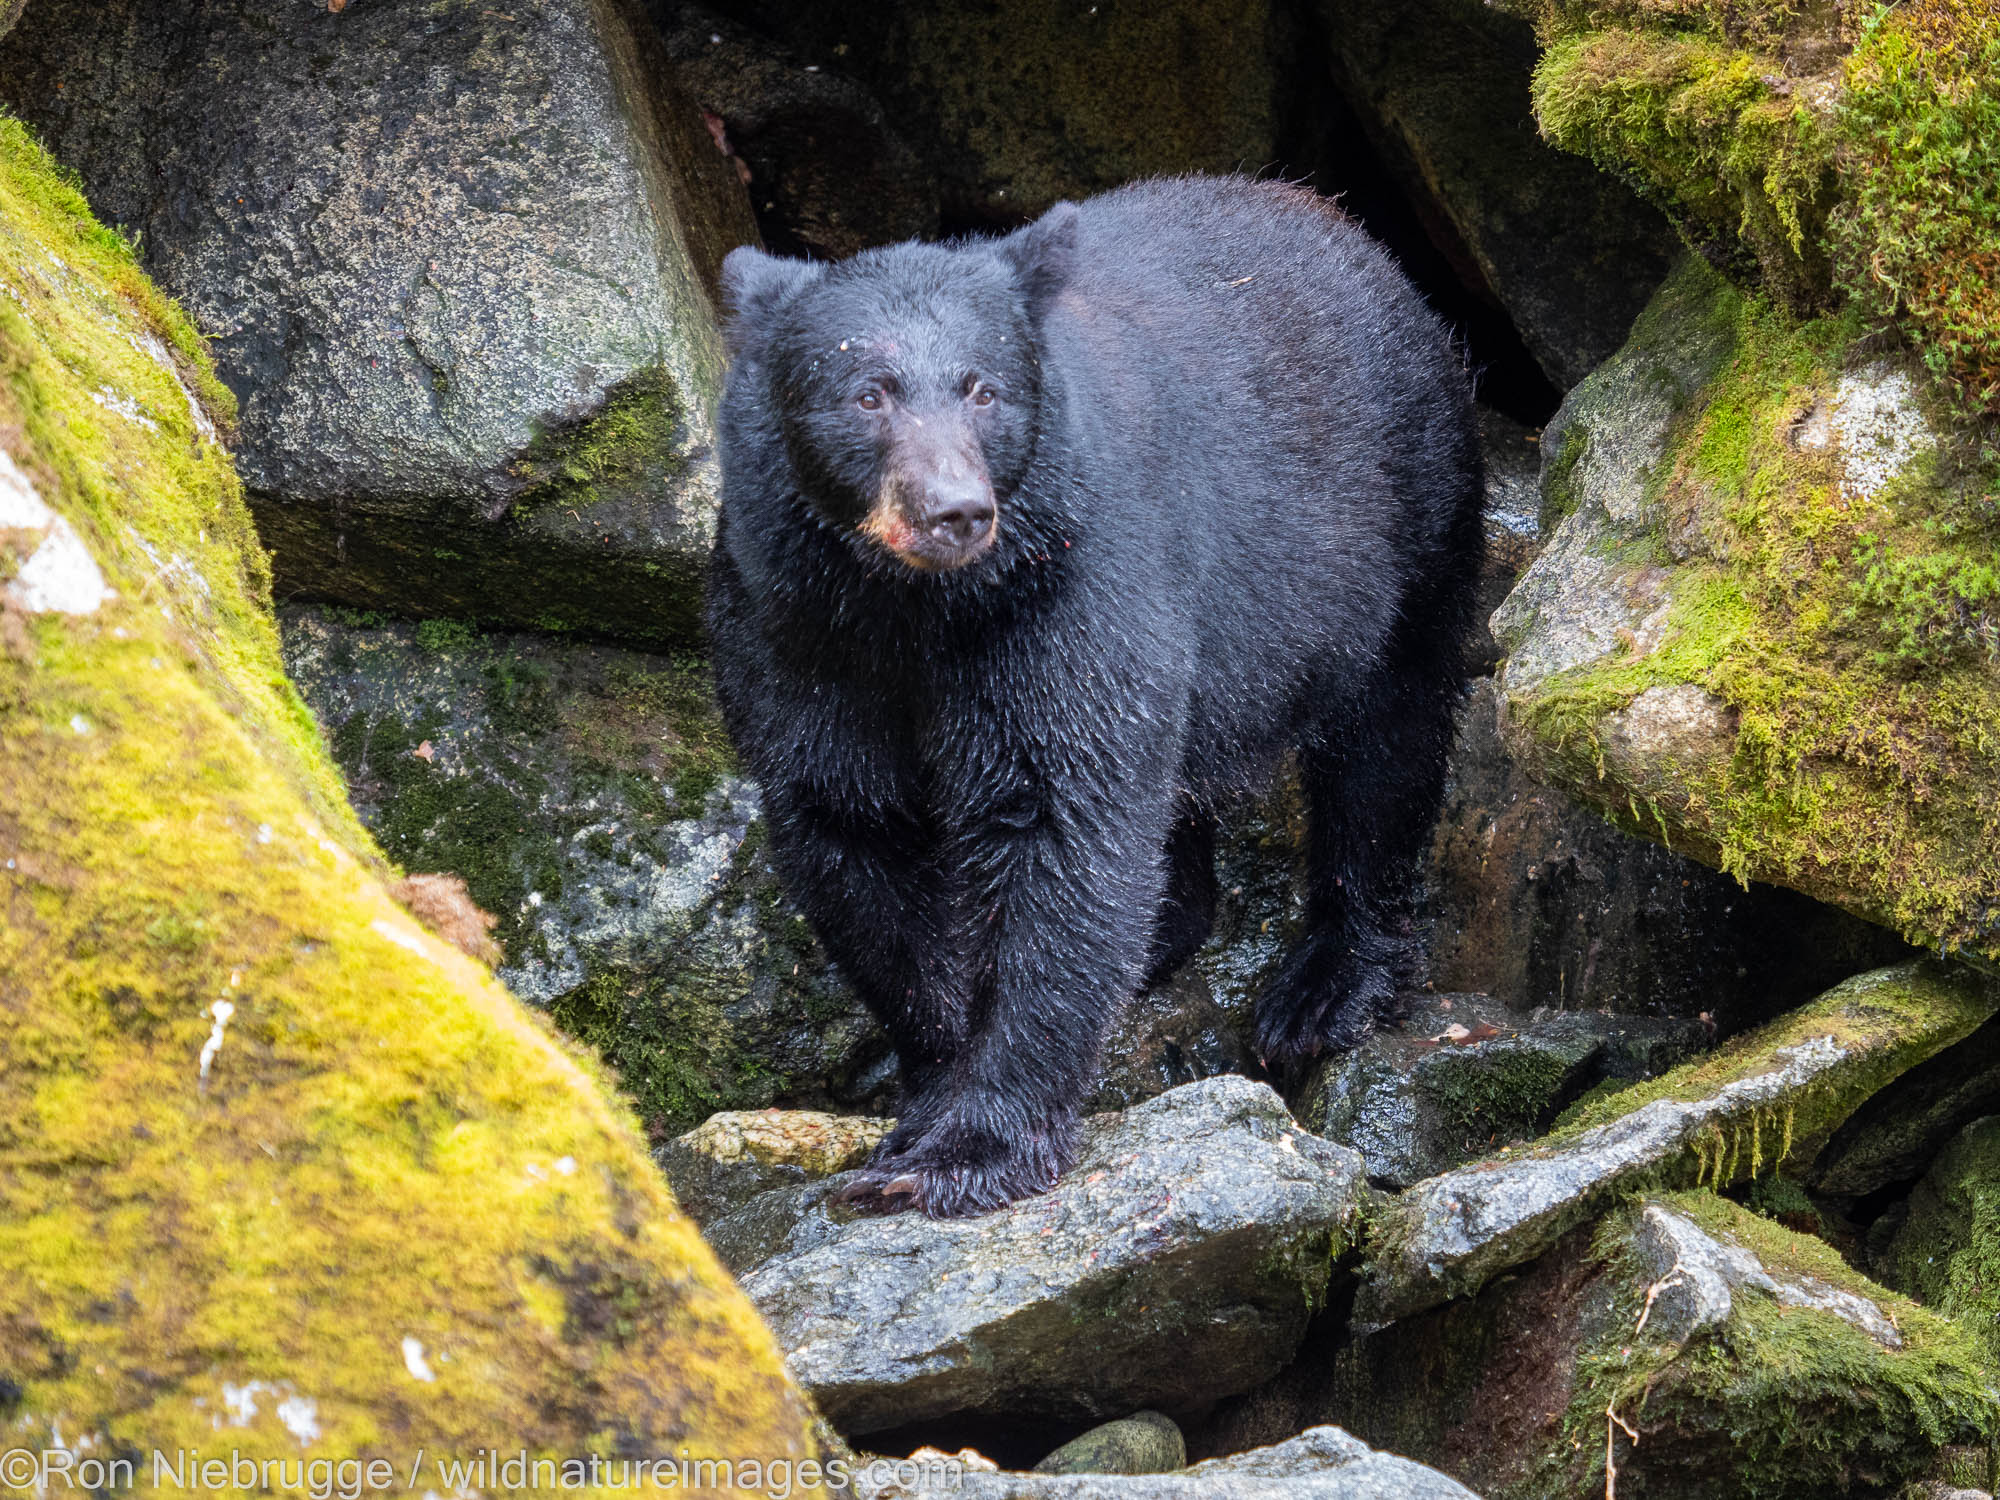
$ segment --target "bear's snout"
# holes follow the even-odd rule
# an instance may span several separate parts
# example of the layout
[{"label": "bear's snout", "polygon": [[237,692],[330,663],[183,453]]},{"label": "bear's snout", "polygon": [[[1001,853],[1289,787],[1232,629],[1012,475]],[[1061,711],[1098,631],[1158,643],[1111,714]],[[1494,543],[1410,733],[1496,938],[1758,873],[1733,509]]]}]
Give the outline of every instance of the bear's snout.
[{"label": "bear's snout", "polygon": [[875,503],[861,528],[907,565],[925,571],[946,571],[973,562],[990,550],[999,525],[994,488],[973,434],[934,417],[928,422],[912,421],[909,434],[901,434]]}]

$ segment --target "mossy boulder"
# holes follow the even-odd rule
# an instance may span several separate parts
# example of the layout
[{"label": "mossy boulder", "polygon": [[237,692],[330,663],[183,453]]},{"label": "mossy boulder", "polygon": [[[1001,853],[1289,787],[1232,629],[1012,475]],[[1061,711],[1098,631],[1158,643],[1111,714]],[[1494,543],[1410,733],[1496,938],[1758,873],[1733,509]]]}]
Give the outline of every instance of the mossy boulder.
[{"label": "mossy boulder", "polygon": [[1813,1159],[1843,1120],[1897,1077],[1965,1037],[2000,1011],[2000,981],[1956,965],[1924,961],[1857,976],[1800,1010],[1650,1081],[1586,1097],[1558,1118],[1551,1133],[1531,1145],[1429,1178],[1392,1201],[1370,1225],[1367,1275],[1355,1308],[1356,1323],[1369,1328],[1474,1292],[1498,1274],[1530,1261],[1621,1197],[1649,1185],[1729,1187]]},{"label": "mossy boulder", "polygon": [[1878,1497],[1929,1471],[1950,1448],[1990,1443],[2000,1431],[2000,1403],[1983,1350],[1960,1327],[1858,1274],[1821,1240],[1789,1230],[1708,1191],[1644,1193],[1567,1237],[1536,1262],[1464,1300],[1343,1346],[1331,1342],[1225,1414],[1200,1439],[1203,1449],[1264,1440],[1263,1432],[1336,1419],[1367,1440],[1436,1466],[1492,1500],[1596,1500],[1605,1495],[1702,1500],[1815,1500],[1828,1496]]},{"label": "mossy boulder", "polygon": [[1471,288],[1504,308],[1546,376],[1559,390],[1571,387],[1622,343],[1629,325],[1671,265],[1676,240],[1666,220],[1624,184],[1543,140],[1535,128],[1529,90],[1538,50],[1531,26],[1478,0],[1321,0],[1317,8],[1336,84],[1432,240]]},{"label": "mossy boulder", "polygon": [[1932,1310],[1956,1320],[1985,1348],[1989,1360],[2000,1366],[2000,1116],[1991,1116],[1972,1123],[1945,1148],[1911,1194],[1906,1217],[1890,1242],[1879,1269],[1885,1279]]},{"label": "mossy boulder", "polygon": [[895,1070],[886,1034],[833,971],[768,864],[756,789],[737,777],[704,662],[546,636],[481,631],[448,619],[405,625],[340,611],[289,608],[280,615],[287,667],[322,726],[362,818],[392,858],[411,869],[460,875],[474,900],[497,917],[501,978],[612,1064],[656,1143],[683,1132],[715,1111],[785,1106],[857,1111],[885,1107]]},{"label": "mossy boulder", "polygon": [[552,0],[519,13],[462,0],[435,6],[222,4],[157,8],[138,0],[47,0],[0,47],[0,94],[80,175],[97,214],[135,237],[148,269],[214,339],[219,372],[241,400],[239,463],[282,593],[413,614],[582,627],[635,639],[692,641],[718,495],[713,410],[724,364],[713,304],[721,256],[756,235],[741,182],[682,91],[637,0]]},{"label": "mossy boulder", "polygon": [[131,1487],[152,1491],[151,1451],[238,1449],[249,1459],[437,1458],[470,1458],[496,1437],[557,1458],[811,1457],[808,1414],[755,1315],[676,1208],[598,1073],[527,1015],[485,969],[422,928],[387,895],[389,868],[347,806],[336,769],[282,671],[266,570],[221,433],[235,409],[187,318],[151,287],[123,238],[102,227],[18,122],[0,121],[0,983],[0,1399],[11,1443],[133,1462]]},{"label": "mossy boulder", "polygon": [[1544,506],[1561,526],[1493,620],[1510,654],[1502,679],[1508,742],[1533,773],[1573,793],[1623,827],[1743,878],[1785,885],[1946,951],[2000,957],[2000,542],[2000,466],[1991,431],[1957,427],[1906,361],[1868,342],[1856,311],[1800,323],[1689,258],[1663,288],[1620,353],[1571,394],[1545,434]]},{"label": "mossy boulder", "polygon": [[1888,7],[1869,0],[1743,0],[1504,0],[1505,7],[1533,18],[1546,50],[1535,76],[1535,114],[1549,138],[1645,188],[1713,262],[1799,312],[1845,298],[1874,322],[1899,324],[1961,412],[2000,414],[2000,122],[2000,14],[1985,0],[1913,0]]}]

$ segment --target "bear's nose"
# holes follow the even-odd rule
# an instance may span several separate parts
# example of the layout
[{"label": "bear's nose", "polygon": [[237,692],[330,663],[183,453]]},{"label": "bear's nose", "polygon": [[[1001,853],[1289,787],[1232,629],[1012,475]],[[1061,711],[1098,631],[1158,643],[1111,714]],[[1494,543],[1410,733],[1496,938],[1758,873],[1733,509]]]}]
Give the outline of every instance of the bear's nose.
[{"label": "bear's nose", "polygon": [[992,526],[995,509],[990,487],[973,480],[936,484],[927,495],[921,522],[933,540],[947,546],[961,549],[973,546],[983,539]]}]

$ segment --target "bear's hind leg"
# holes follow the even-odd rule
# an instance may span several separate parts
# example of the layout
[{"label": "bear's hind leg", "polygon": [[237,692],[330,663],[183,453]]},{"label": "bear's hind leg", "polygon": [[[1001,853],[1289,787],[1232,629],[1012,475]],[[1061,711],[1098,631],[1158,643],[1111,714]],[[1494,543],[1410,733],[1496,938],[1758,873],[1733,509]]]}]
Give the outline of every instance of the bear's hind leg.
[{"label": "bear's hind leg", "polygon": [[1442,798],[1460,683],[1456,642],[1427,646],[1405,640],[1370,678],[1365,691],[1321,712],[1301,745],[1300,766],[1308,808],[1306,931],[1258,1002],[1255,1040],[1266,1065],[1283,1072],[1321,1053],[1351,1049],[1392,1013],[1397,992],[1412,979],[1419,951],[1411,933],[1411,899],[1419,864]]},{"label": "bear's hind leg", "polygon": [[1188,809],[1184,803],[1164,853],[1168,888],[1155,917],[1144,988],[1152,988],[1164,982],[1205,944],[1212,930],[1218,898],[1218,885],[1215,870],[1216,824],[1212,816]]}]

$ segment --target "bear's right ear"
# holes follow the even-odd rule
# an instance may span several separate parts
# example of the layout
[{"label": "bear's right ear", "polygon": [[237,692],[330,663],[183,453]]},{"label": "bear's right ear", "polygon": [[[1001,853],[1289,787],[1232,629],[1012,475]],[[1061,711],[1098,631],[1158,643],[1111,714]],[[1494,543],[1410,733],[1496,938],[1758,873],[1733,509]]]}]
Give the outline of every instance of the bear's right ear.
[{"label": "bear's right ear", "polygon": [[1001,257],[1012,266],[1025,291],[1029,315],[1038,323],[1052,302],[1070,282],[1076,256],[1079,213],[1076,204],[1066,201],[1057,203],[1038,220],[1002,240],[998,246]]},{"label": "bear's right ear", "polygon": [[819,276],[821,266],[814,262],[773,256],[751,246],[741,246],[729,252],[722,265],[722,286],[727,309],[724,329],[725,343],[733,356],[766,321],[770,313],[793,291]]}]

